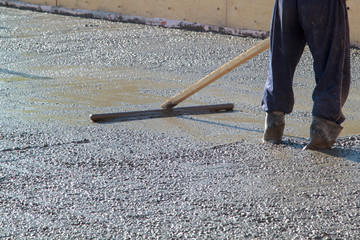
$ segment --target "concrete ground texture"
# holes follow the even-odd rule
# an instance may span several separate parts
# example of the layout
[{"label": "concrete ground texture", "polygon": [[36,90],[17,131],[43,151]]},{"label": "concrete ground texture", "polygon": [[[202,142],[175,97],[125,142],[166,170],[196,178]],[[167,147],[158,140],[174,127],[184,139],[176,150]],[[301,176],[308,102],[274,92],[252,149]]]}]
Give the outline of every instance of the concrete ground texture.
[{"label": "concrete ground texture", "polygon": [[268,70],[268,51],[261,54],[184,101],[178,107],[234,103],[234,111],[226,112],[124,121],[115,120],[103,123],[91,123],[89,114],[159,109],[163,102],[262,40],[210,33],[195,32],[34,12],[9,8],[0,8],[0,239],[360,239],[360,233],[360,49],[351,49],[352,73],[351,93],[343,111],[347,117],[342,134],[331,151],[302,151],[309,138],[312,102],[311,96],[314,85],[311,53],[306,49],[295,74],[294,87],[296,102],[293,113],[287,115],[284,141],[281,145],[263,144],[261,140],[265,115],[259,106]]}]

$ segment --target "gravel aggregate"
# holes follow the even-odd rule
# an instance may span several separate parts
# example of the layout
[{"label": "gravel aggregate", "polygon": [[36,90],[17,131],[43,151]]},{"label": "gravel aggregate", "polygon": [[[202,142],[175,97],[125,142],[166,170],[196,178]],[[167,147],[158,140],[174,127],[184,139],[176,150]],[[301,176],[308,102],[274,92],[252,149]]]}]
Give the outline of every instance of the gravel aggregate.
[{"label": "gravel aggregate", "polygon": [[294,86],[297,102],[294,113],[288,116],[285,138],[281,145],[261,144],[264,114],[260,108],[260,100],[267,73],[268,53],[263,53],[184,102],[183,105],[215,104],[232,101],[236,106],[233,112],[124,122],[116,121],[99,124],[91,123],[88,114],[155,109],[164,101],[261,40],[210,33],[197,32],[49,14],[1,7],[0,12],[0,159],[0,239],[360,239],[360,145],[359,96],[360,50],[352,49],[353,76],[352,91],[344,110],[348,118],[343,133],[332,150],[318,151],[302,151],[308,140],[308,129],[311,118],[311,94],[313,86],[312,58],[307,48],[304,53],[295,76]]}]

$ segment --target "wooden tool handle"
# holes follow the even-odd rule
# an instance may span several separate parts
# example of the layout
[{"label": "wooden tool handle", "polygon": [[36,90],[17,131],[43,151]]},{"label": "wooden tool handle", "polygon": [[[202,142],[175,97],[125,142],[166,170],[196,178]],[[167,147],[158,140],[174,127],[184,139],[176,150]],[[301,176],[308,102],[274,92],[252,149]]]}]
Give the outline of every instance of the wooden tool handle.
[{"label": "wooden tool handle", "polygon": [[166,109],[172,108],[184,100],[202,89],[218,79],[223,76],[230,72],[242,64],[253,58],[269,48],[270,44],[269,37],[253,47],[217,69],[194,84],[190,86],[178,94],[164,102],[161,106],[161,108]]}]

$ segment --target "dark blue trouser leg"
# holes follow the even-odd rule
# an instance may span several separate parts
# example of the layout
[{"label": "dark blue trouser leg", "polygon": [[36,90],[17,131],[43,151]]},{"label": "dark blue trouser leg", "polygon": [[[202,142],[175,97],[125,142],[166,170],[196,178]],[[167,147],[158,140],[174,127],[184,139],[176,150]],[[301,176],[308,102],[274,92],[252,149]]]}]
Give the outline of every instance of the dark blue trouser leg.
[{"label": "dark blue trouser leg", "polygon": [[293,82],[293,76],[297,65],[303,52],[306,43],[304,33],[300,25],[297,7],[297,0],[278,0],[275,2],[270,37],[270,69],[269,74],[265,88],[262,103],[263,110],[267,112],[276,111],[280,111],[287,114],[292,112],[294,101],[293,90],[292,86]]},{"label": "dark blue trouser leg", "polygon": [[299,11],[306,39],[314,59],[314,68],[316,84],[313,94],[313,115],[340,124],[345,120],[342,110],[349,93],[350,81],[350,54],[349,31],[347,11],[346,7],[345,0],[301,0],[299,3]]},{"label": "dark blue trouser leg", "polygon": [[262,101],[262,106],[265,112],[278,111],[289,113],[292,111],[294,100],[292,86],[294,72],[303,51],[304,47],[307,42],[311,50],[314,60],[314,66],[316,85],[313,95],[314,104],[313,109],[313,115],[319,117],[324,118],[339,124],[345,120],[341,110],[348,96],[350,83],[350,54],[348,21],[345,0],[277,0],[275,4],[271,30],[270,67],[269,76],[266,84]]}]

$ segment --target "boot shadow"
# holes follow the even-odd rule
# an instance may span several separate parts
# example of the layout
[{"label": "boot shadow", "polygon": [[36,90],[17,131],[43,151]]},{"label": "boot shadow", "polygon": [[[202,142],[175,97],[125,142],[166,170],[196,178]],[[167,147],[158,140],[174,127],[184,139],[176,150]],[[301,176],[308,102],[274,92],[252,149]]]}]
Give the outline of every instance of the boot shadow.
[{"label": "boot shadow", "polygon": [[355,162],[360,163],[360,149],[351,149],[338,146],[336,146],[331,149],[318,150],[318,151],[334,157],[342,158],[348,160]]},{"label": "boot shadow", "polygon": [[[303,150],[306,151],[315,151],[323,153],[334,157],[341,158],[351,161],[355,162],[360,163],[360,148],[357,146],[341,146],[339,143],[339,139],[332,149],[309,150]],[[289,136],[284,136],[282,143],[296,149],[303,149],[309,141],[309,139],[297,137]]]}]

